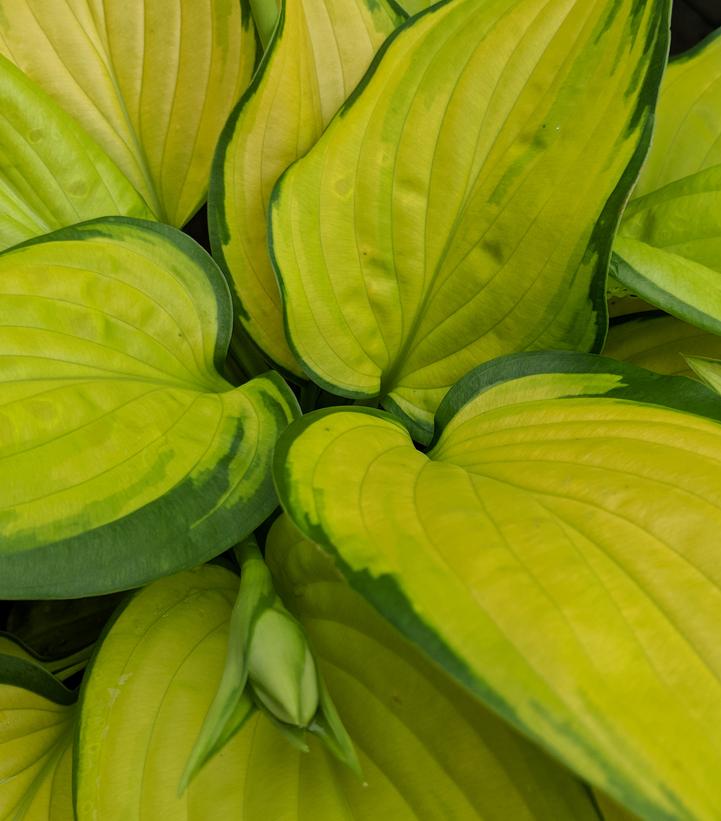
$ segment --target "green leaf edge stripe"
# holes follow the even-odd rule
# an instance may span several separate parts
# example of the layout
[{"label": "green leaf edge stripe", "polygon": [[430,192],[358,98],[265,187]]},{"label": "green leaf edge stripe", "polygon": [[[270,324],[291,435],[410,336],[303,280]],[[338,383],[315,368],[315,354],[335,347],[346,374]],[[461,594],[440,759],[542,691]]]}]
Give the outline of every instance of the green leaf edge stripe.
[{"label": "green leaf edge stripe", "polygon": [[[669,59],[672,0],[660,0],[664,12],[658,16],[660,32],[655,53],[649,63],[645,84],[640,88],[637,108],[631,117],[630,128],[647,112],[648,118],[640,137],[638,145],[599,217],[589,239],[586,254],[594,247],[598,249],[599,263],[597,271],[590,285],[589,297],[599,320],[591,353],[598,353],[603,349],[608,331],[608,307],[606,289],[607,279],[614,259],[613,246],[624,212],[651,145],[661,81]],[[283,173],[272,190],[268,209],[267,228],[269,254],[280,292],[285,336],[290,349],[303,369],[316,384],[326,391],[349,399],[365,399],[370,397],[366,393],[339,388],[315,373],[305,361],[296,346],[289,331],[287,307],[288,301],[284,280],[275,252],[272,218],[286,177],[296,163],[292,163]],[[365,74],[331,121],[343,117],[366,87],[386,52],[401,33],[425,16],[435,13],[454,0],[440,0],[415,15],[411,15],[389,36],[376,53]],[[408,416],[390,396],[381,396],[381,405],[402,421],[416,441],[424,445],[436,437],[434,432]],[[649,29],[649,39],[654,34],[653,29]]]},{"label": "green leaf edge stripe", "polygon": [[[611,374],[621,376],[624,381],[604,394],[584,393],[582,397],[568,396],[568,400],[592,397],[629,400],[702,416],[721,422],[721,401],[715,393],[703,385],[687,377],[662,375],[631,364],[595,354],[542,351],[516,354],[491,361],[471,371],[449,391],[437,411],[434,444],[458,411],[480,394],[502,383],[532,375],[547,374]],[[674,383],[671,391],[669,380]]]},{"label": "green leaf edge stripe", "polygon": [[[2,557],[2,596],[14,599],[34,598],[40,592],[44,598],[68,598],[106,593],[142,585],[159,577],[193,567],[215,557],[261,525],[277,504],[270,476],[265,476],[251,497],[242,500],[242,523],[237,506],[216,509],[191,532],[178,519],[177,512],[192,509],[192,497],[198,493],[192,479],[184,479],[168,493],[127,515],[92,530],[39,547]],[[86,570],[89,557],[95,557],[102,542],[113,558],[109,576],[96,576],[88,581]],[[297,415],[295,396],[280,375],[271,371],[259,378],[271,383],[285,403],[290,419]],[[51,581],[28,579],[28,565],[33,561],[41,567],[48,557],[52,557],[51,565],[58,570]],[[234,446],[216,466],[213,483],[226,482],[225,469],[242,443],[243,430],[235,434]],[[269,412],[286,427],[288,420],[277,398],[266,396],[265,402]],[[149,566],[138,566],[137,559],[141,555],[150,557]],[[173,503],[169,524],[166,511],[169,502]],[[179,531],[187,537],[184,546],[178,539]]]},{"label": "green leaf edge stripe", "polygon": [[[171,516],[174,527],[157,527],[157,510],[163,511],[170,501],[177,504],[175,511],[192,510],[192,497],[197,494],[191,479],[186,478],[164,495],[127,515],[94,529],[35,548],[1,556],[0,594],[8,599],[49,598],[68,598],[106,593],[138,586],[168,573],[191,568],[216,556],[259,526],[273,510],[277,503],[271,477],[266,474],[251,497],[242,500],[243,524],[239,529],[237,506],[217,509],[200,523],[191,535],[182,525],[179,531],[187,536],[184,548],[179,541],[177,512]],[[6,250],[3,254],[33,245],[61,240],[82,240],[92,237],[118,239],[107,227],[123,226],[161,236],[170,242],[206,275],[216,298],[218,313],[214,365],[222,371],[232,332],[232,305],[228,285],[221,271],[208,254],[190,237],[168,225],[118,216],[91,220],[22,242]],[[300,413],[295,395],[278,373],[270,371],[256,378],[256,384],[264,380],[277,394],[272,397],[266,390],[261,401],[281,430]],[[97,555],[98,545],[112,543],[113,562],[108,576],[95,576],[89,585],[86,571],[87,559]],[[234,437],[233,446],[216,466],[213,479],[216,484],[224,480],[223,471],[243,442],[242,428]],[[40,567],[52,555],[51,565],[56,571],[51,581],[34,580],[27,569],[34,560]],[[137,559],[141,555],[151,557],[149,566],[138,566]],[[137,547],[146,544],[145,551]]]},{"label": "green leaf edge stripe", "polygon": [[[57,704],[65,706],[73,705],[77,699],[77,692],[71,691],[62,684],[49,672],[39,665],[18,657],[0,654],[0,684],[8,685],[21,688],[47,699]],[[2,703],[0,704],[0,713],[3,709]]]},{"label": "green leaf edge stripe", "polygon": [[251,99],[255,96],[264,76],[267,65],[273,57],[278,33],[282,28],[285,18],[285,4],[282,3],[271,42],[258,63],[251,82],[231,111],[219,136],[211,165],[207,205],[207,219],[210,245],[213,256],[226,281],[234,308],[238,315],[246,319],[250,318],[234,288],[229,266],[223,252],[223,244],[230,239],[230,231],[224,206],[225,196],[224,168],[228,149],[232,141],[240,114]]},{"label": "green leaf edge stripe", "polygon": [[[717,318],[682,300],[631,265],[618,251],[614,251],[612,262],[612,267],[615,278],[631,291],[635,295],[650,303],[656,307],[709,333],[721,335],[721,319]],[[639,240],[633,240],[639,244],[646,244]]]},{"label": "green leaf edge stripe", "polygon": [[691,48],[676,55],[669,59],[669,64],[682,64],[697,56],[721,37],[721,27],[711,31],[708,35]]},{"label": "green leaf edge stripe", "polygon": [[152,221],[121,216],[107,216],[84,221],[40,236],[31,238],[2,251],[1,256],[30,246],[58,241],[84,240],[90,237],[105,238],[117,241],[117,236],[103,229],[108,226],[125,226],[137,231],[144,231],[151,235],[158,235],[172,244],[198,268],[203,271],[215,295],[217,312],[217,333],[213,361],[216,368],[222,373],[232,334],[232,306],[230,290],[223,273],[201,246],[188,235],[169,225]]}]

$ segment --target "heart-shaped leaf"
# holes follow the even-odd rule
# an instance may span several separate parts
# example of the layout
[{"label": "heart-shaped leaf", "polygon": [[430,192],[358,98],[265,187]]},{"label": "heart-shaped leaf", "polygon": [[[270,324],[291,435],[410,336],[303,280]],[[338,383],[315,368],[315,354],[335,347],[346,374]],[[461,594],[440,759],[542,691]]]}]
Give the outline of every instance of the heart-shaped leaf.
[{"label": "heart-shaped leaf", "polygon": [[1,597],[10,598],[81,596],[134,586],[172,570],[194,565],[224,550],[257,526],[277,504],[267,470],[277,435],[297,411],[295,399],[277,374],[268,374],[235,389],[220,376],[232,323],[229,293],[220,271],[193,241],[171,228],[119,218],[84,223],[0,255],[0,540],[2,544]]},{"label": "heart-shaped leaf", "polygon": [[604,355],[663,374],[689,376],[695,375],[686,360],[685,356],[702,356],[721,359],[721,337],[698,329],[694,326],[670,316],[648,313],[628,320],[611,327],[604,348]]},{"label": "heart-shaped leaf", "polygon": [[416,450],[407,431],[391,416],[362,408],[314,413],[293,424],[276,447],[276,479],[281,501],[302,533],[334,554],[351,583],[402,631],[483,700],[589,780],[646,818],[711,819],[721,815],[721,742],[710,729],[721,719],[721,658],[716,637],[721,629],[721,564],[717,558],[721,518],[721,399],[702,385],[684,378],[661,376],[598,357],[560,353],[512,356],[479,368],[456,386],[439,409],[437,439],[427,455]]},{"label": "heart-shaped leaf", "polygon": [[650,120],[667,51],[668,0],[456,0],[439,4],[401,27],[314,148],[281,178],[271,202],[271,251],[282,288],[289,341],[308,375],[331,392],[353,397],[376,397],[410,424],[415,437],[424,442],[431,436],[434,411],[450,386],[473,366],[504,353],[535,348],[590,349],[601,344],[606,328],[605,279],[613,232],[648,145]]},{"label": "heart-shaped leaf", "polygon": [[0,218],[0,250],[30,238],[88,219],[115,214],[141,218],[152,218],[152,212],[116,165],[84,130],[49,97],[10,62],[0,55],[0,106],[3,115],[0,119]]},{"label": "heart-shaped leaf", "polygon": [[0,51],[47,91],[102,147],[142,195],[158,219],[181,226],[200,205],[205,196],[213,152],[225,119],[249,81],[255,60],[254,32],[246,0],[153,0],[130,4],[122,0],[79,0],[70,4],[64,0],[0,0]]},{"label": "heart-shaped leaf", "polygon": [[214,253],[228,273],[238,301],[238,319],[259,347],[286,370],[299,375],[303,373],[288,347],[284,331],[279,292],[267,250],[267,214],[271,191],[282,172],[317,141],[330,119],[356,86],[378,49],[402,18],[383,0],[286,0],[282,6],[280,19],[267,52],[251,86],[229,120],[218,147],[209,198],[209,221]]},{"label": "heart-shaped leaf", "polygon": [[75,714],[74,695],[58,683],[50,674],[30,661],[2,654],[0,658],[0,811],[2,818],[17,821],[67,821],[73,817],[71,768]]}]

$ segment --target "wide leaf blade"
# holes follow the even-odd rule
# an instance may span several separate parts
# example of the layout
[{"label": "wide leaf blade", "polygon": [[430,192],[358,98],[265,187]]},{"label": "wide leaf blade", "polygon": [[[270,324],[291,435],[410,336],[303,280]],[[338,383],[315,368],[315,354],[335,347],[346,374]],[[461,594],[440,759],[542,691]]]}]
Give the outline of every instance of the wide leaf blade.
[{"label": "wide leaf blade", "polygon": [[214,253],[228,273],[237,300],[239,321],[263,351],[290,373],[303,374],[285,340],[279,292],[267,250],[267,214],[271,191],[281,174],[316,142],[326,125],[360,80],[380,45],[402,19],[384,0],[285,0],[273,39],[251,86],[232,115],[219,143],[209,198],[209,219]]},{"label": "wide leaf blade", "polygon": [[281,285],[290,344],[310,377],[332,392],[353,397],[381,397],[383,404],[408,419],[420,441],[431,436],[433,412],[451,385],[473,366],[507,352],[539,348],[590,349],[601,344],[606,329],[605,275],[613,232],[648,145],[650,119],[667,50],[668,2],[625,0],[458,0],[440,4],[402,26],[315,147],[280,179],[271,204],[271,250]]},{"label": "wide leaf blade", "polygon": [[0,345],[2,398],[0,416],[0,538],[3,571],[0,580],[2,598],[73,597],[131,587],[175,569],[191,566],[228,548],[262,522],[276,504],[268,469],[276,437],[297,411],[297,403],[282,379],[271,373],[235,389],[220,376],[231,326],[230,298],[221,273],[193,241],[173,229],[119,218],[84,223],[0,255]]},{"label": "wide leaf blade", "polygon": [[180,226],[192,215],[205,197],[213,151],[228,114],[249,80],[255,61],[254,31],[246,3],[235,0],[155,0],[129,4],[120,0],[26,0],[0,0],[0,51],[50,94],[107,152],[147,202],[158,219]]},{"label": "wide leaf blade", "polygon": [[558,353],[513,356],[479,368],[458,384],[439,410],[437,440],[427,455],[416,450],[403,426],[387,414],[358,410],[318,412],[294,423],[276,448],[276,479],[282,504],[305,535],[335,554],[347,577],[390,621],[500,714],[548,748],[588,780],[647,818],[714,819],[721,813],[721,742],[709,730],[721,717],[721,658],[715,638],[721,628],[721,575],[718,554],[721,503],[721,398],[689,379],[659,376],[599,357]]},{"label": "wide leaf blade", "polygon": [[[265,551],[278,589],[304,625],[338,710],[359,751],[366,787],[345,770],[337,770],[336,783],[348,795],[351,808],[361,818],[483,819],[497,821],[544,818],[563,819],[595,819],[595,811],[578,781],[471,698],[429,662],[349,587],[326,554],[302,537],[285,516],[273,525]],[[291,792],[285,796],[265,797],[264,801],[275,801],[271,815],[283,819],[296,796]],[[337,818],[350,820],[354,815],[339,808]],[[403,797],[403,804],[394,802],[394,792]]]},{"label": "wide leaf blade", "polygon": [[125,821],[128,817],[171,818],[176,821],[283,819],[287,821],[372,821],[379,818],[445,820],[449,818],[526,821],[541,817],[575,821],[595,818],[585,793],[569,775],[487,713],[392,630],[326,566],[317,572],[317,561],[306,550],[286,558],[287,539],[276,528],[269,547],[277,563],[289,557],[294,569],[282,570],[286,581],[294,580],[299,613],[314,632],[336,701],[348,712],[359,739],[365,785],[308,734],[308,754],[291,745],[279,727],[259,711],[200,772],[181,798],[176,791],[186,760],[221,677],[232,606],[238,587],[237,578],[223,568],[207,566],[157,581],[135,595],[110,628],[93,664],[82,693],[76,781],[78,820]]}]

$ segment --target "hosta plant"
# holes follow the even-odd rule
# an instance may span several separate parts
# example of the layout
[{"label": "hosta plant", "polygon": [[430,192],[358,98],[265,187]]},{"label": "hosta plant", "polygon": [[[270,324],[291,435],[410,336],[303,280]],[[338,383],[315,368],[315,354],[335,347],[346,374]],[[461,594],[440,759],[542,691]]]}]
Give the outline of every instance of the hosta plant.
[{"label": "hosta plant", "polygon": [[721,818],[721,688],[721,562],[721,302],[718,297],[721,205],[721,39],[715,36],[668,63],[671,0],[141,0],[0,0],[0,808],[0,818],[51,821],[390,819],[520,821],[706,820]]}]

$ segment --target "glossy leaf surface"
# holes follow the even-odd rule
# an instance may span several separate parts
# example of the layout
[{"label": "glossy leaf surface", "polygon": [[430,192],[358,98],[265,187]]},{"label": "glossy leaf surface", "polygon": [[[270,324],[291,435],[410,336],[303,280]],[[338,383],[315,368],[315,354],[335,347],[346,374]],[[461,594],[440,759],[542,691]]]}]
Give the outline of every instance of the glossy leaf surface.
[{"label": "glossy leaf surface", "polygon": [[246,4],[237,0],[150,0],[132,4],[118,0],[0,0],[0,51],[35,81],[97,141],[142,195],[157,218],[178,226],[187,220],[204,200],[213,151],[228,114],[249,80],[255,59],[254,33]]},{"label": "glossy leaf surface", "polygon": [[0,250],[33,237],[91,218],[116,214],[141,218],[152,218],[152,212],[116,165],[84,130],[34,83],[9,61],[0,56],[0,105],[3,115],[0,121],[0,209]]},{"label": "glossy leaf surface", "polygon": [[220,553],[258,525],[276,505],[268,467],[275,440],[297,409],[295,399],[278,375],[268,374],[235,389],[220,376],[231,327],[230,297],[220,271],[193,241],[173,229],[118,218],[87,223],[0,255],[0,383],[0,551],[3,555],[0,594],[4,599],[88,595],[132,586]]},{"label": "glossy leaf surface", "polygon": [[716,774],[721,763],[721,745],[710,729],[721,715],[721,659],[715,637],[721,627],[721,573],[718,558],[721,494],[721,398],[688,379],[659,376],[599,357],[568,354],[511,356],[478,369],[455,387],[439,410],[437,438],[427,455],[416,450],[404,426],[388,415],[361,409],[321,412],[299,419],[282,438],[276,450],[276,479],[282,504],[304,534],[334,554],[352,584],[401,630],[495,710],[550,749],[577,772],[646,818],[713,819],[721,812],[721,790]]},{"label": "glossy leaf surface", "polygon": [[217,155],[209,200],[211,232],[215,254],[229,273],[238,302],[240,322],[261,349],[290,373],[303,374],[285,340],[279,292],[267,250],[267,215],[271,191],[283,171],[315,144],[328,122],[358,83],[379,47],[400,21],[400,15],[382,0],[285,0],[273,39],[251,86],[239,104],[224,131]]},{"label": "glossy leaf surface", "polygon": [[72,752],[75,717],[74,697],[49,674],[30,661],[0,654],[0,818],[15,821],[68,821],[73,818],[72,797]]},{"label": "glossy leaf surface", "polygon": [[308,375],[331,392],[354,397],[377,397],[410,423],[418,440],[429,439],[434,411],[450,386],[473,366],[506,352],[536,348],[590,349],[601,342],[606,326],[605,275],[610,245],[623,202],[635,178],[648,143],[648,127],[667,47],[668,3],[606,0],[458,0],[441,4],[402,27],[314,148],[280,179],[271,204],[271,249],[282,289],[289,341]]}]

